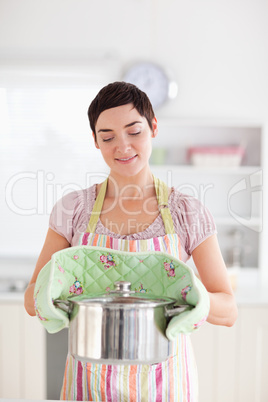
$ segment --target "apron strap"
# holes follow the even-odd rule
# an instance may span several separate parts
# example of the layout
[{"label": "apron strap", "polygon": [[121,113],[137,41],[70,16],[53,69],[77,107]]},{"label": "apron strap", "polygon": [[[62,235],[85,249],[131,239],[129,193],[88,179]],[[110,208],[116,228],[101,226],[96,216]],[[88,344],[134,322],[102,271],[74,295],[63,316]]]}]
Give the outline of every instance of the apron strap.
[{"label": "apron strap", "polygon": [[[166,234],[175,234],[174,226],[172,218],[168,204],[168,187],[164,182],[157,178],[153,174],[154,183],[157,197],[158,205],[164,224]],[[98,195],[94,204],[89,222],[85,233],[95,233],[96,226],[101,212],[107,188],[108,178],[102,183],[100,190]]]},{"label": "apron strap", "polygon": [[94,204],[89,222],[86,231],[86,233],[95,233],[95,229],[101,212],[106,192],[108,181],[108,177],[102,184],[98,195]]},{"label": "apron strap", "polygon": [[170,210],[168,206],[168,188],[166,184],[164,182],[157,178],[153,175],[154,182],[155,184],[155,188],[158,202],[158,206],[164,223],[165,229],[166,234],[175,234],[175,231],[173,221]]}]

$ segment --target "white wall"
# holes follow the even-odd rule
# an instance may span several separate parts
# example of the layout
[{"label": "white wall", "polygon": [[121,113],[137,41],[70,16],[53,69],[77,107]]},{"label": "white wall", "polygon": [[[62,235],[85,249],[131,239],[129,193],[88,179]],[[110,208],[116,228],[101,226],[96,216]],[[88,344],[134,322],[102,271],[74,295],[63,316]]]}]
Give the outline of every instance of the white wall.
[{"label": "white wall", "polygon": [[[121,79],[124,69],[133,62],[144,59],[156,61],[171,70],[180,87],[178,97],[157,112],[157,116],[221,118],[238,118],[255,119],[266,122],[268,118],[268,4],[267,0],[115,0],[0,0],[0,65],[12,61],[18,63],[38,63],[63,60],[68,64],[79,62],[87,63],[106,55],[105,63],[111,63],[115,72],[114,79]],[[38,240],[38,245],[42,243],[48,217],[44,217],[41,230],[43,234]]]},{"label": "white wall", "polygon": [[30,56],[34,59],[51,56],[56,57],[65,56],[77,58],[84,58],[105,53],[111,54],[120,62],[119,77],[123,69],[131,62],[142,59],[149,59],[157,61],[172,70],[179,83],[179,97],[159,113],[166,115],[220,117],[241,117],[266,119],[268,107],[268,23],[268,2],[264,0],[187,0],[66,0],[0,0],[0,53],[2,61],[10,55],[24,57]]}]

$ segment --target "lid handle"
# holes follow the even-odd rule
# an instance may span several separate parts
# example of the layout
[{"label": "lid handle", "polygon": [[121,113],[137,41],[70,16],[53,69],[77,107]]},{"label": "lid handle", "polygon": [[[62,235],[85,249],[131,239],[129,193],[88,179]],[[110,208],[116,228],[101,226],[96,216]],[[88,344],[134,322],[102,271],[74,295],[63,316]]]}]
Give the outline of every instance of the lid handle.
[{"label": "lid handle", "polygon": [[117,281],[114,283],[115,289],[115,291],[118,292],[125,292],[130,293],[131,291],[131,282],[125,281]]}]

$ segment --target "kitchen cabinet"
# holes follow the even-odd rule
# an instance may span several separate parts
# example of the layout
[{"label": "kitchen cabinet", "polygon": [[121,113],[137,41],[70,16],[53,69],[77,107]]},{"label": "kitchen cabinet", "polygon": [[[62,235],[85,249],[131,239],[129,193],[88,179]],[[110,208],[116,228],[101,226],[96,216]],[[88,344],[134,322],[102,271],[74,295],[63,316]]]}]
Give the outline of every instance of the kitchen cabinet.
[{"label": "kitchen cabinet", "polygon": [[46,353],[45,330],[35,318],[28,316],[24,309],[22,301],[12,301],[6,302],[2,301],[0,304],[0,314],[1,318],[0,325],[0,398],[29,399],[46,399]]},{"label": "kitchen cabinet", "polygon": [[230,328],[218,326],[214,326],[207,323],[196,332],[191,337],[196,358],[199,376],[199,402],[267,402],[268,398],[268,385],[267,381],[268,361],[268,347],[266,342],[268,334],[268,305],[264,306],[239,306],[239,315],[236,324]]},{"label": "kitchen cabinet", "polygon": [[[262,182],[264,142],[263,126],[259,123],[251,122],[208,121],[165,119],[159,118],[159,133],[153,142],[153,151],[151,161],[152,170],[155,175],[180,191],[198,198],[213,214],[217,227],[220,245],[226,264],[233,267],[252,268],[259,268],[265,265],[260,252],[263,232],[262,223],[263,219],[262,192]],[[224,164],[199,166],[193,165],[189,159],[189,149],[194,146],[210,146],[220,147],[234,145],[239,146],[245,149],[245,154],[240,164],[229,166],[228,161]]]},{"label": "kitchen cabinet", "polygon": [[[268,383],[265,376],[268,371],[268,347],[266,342],[268,335],[268,309],[267,290],[260,297],[264,302],[247,303],[239,303],[239,313],[237,322],[231,328],[216,326],[206,323],[196,332],[191,335],[192,342],[196,358],[199,376],[199,402],[266,402],[268,397]],[[26,314],[22,302],[1,301],[0,306],[1,321],[0,326],[0,398],[27,399],[46,399],[47,379],[46,373],[49,365],[49,370],[54,372],[60,370],[58,385],[53,383],[50,378],[49,393],[49,399],[58,399],[62,378],[67,349],[61,346],[67,344],[67,331],[49,335],[52,354],[47,362],[47,334],[40,322]],[[63,366],[59,368],[59,360]],[[252,300],[252,295],[247,298]],[[254,292],[253,288],[248,290]],[[242,291],[245,295],[249,293]]]},{"label": "kitchen cabinet", "polygon": [[238,401],[250,401],[263,402],[268,400],[268,384],[267,380],[268,364],[268,347],[267,343],[268,335],[268,311],[267,307],[249,307],[241,309],[240,326],[240,342],[238,350],[238,390]]}]

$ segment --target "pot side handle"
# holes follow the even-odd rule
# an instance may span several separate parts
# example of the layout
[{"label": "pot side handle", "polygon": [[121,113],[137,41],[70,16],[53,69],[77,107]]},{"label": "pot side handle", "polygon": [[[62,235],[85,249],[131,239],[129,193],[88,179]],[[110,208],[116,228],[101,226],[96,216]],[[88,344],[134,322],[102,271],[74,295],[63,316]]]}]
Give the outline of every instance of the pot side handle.
[{"label": "pot side handle", "polygon": [[65,300],[58,299],[54,299],[56,300],[53,300],[53,304],[57,307],[64,311],[65,312],[70,316],[70,315],[72,311],[71,303]]},{"label": "pot side handle", "polygon": [[172,317],[179,314],[183,312],[191,309],[193,307],[189,305],[180,305],[170,309],[169,310],[166,306],[165,309],[165,313],[166,317]]}]

